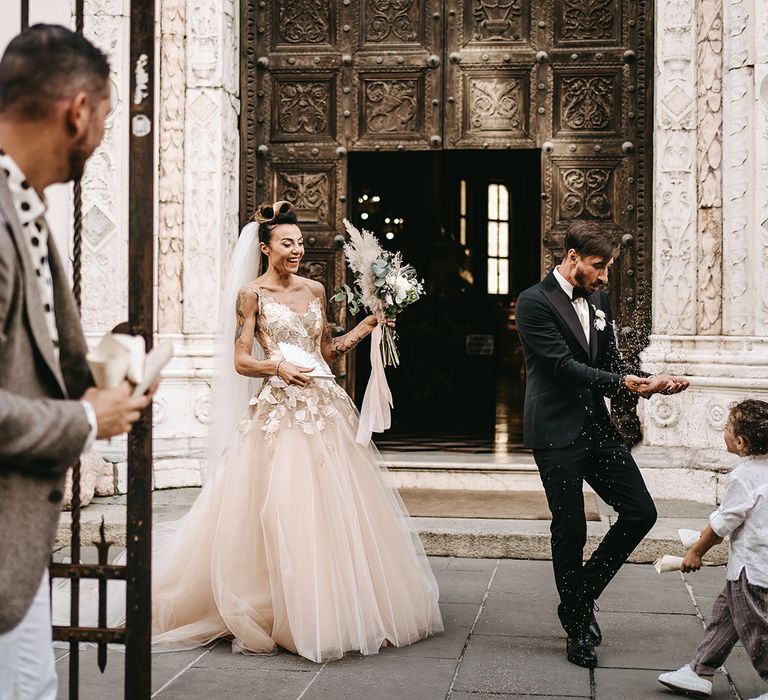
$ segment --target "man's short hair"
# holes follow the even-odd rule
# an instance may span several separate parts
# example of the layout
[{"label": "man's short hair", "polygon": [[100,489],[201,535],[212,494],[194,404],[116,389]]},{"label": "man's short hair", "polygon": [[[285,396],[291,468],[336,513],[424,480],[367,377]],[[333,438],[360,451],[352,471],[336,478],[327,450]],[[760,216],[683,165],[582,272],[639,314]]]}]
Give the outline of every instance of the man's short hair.
[{"label": "man's short hair", "polygon": [[109,64],[105,54],[81,35],[59,25],[37,24],[23,31],[10,42],[0,62],[0,114],[10,113],[19,118],[31,120],[39,120],[49,115],[52,102],[69,97],[82,90],[94,94],[103,92],[110,74]]},{"label": "man's short hair", "polygon": [[606,260],[616,257],[620,249],[620,242],[612,235],[607,233],[596,223],[586,220],[578,220],[571,223],[565,234],[563,245],[565,254],[572,249],[581,257],[598,256]]}]

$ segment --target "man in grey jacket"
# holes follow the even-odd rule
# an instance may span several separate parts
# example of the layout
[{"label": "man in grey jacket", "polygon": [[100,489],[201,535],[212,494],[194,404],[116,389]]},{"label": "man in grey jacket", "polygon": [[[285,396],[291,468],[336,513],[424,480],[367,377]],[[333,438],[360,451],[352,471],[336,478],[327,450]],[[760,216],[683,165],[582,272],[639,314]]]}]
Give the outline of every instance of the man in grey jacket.
[{"label": "man in grey jacket", "polygon": [[56,698],[56,680],[52,648],[47,570],[58,520],[66,470],[97,438],[107,438],[127,431],[150,401],[149,397],[132,398],[128,382],[113,390],[95,390],[85,360],[86,346],[69,283],[47,224],[44,190],[51,184],[68,182],[81,176],[87,159],[101,141],[110,104],[109,65],[103,53],[80,36],[60,26],[36,25],[13,39],[0,63],[0,538],[0,698]]}]

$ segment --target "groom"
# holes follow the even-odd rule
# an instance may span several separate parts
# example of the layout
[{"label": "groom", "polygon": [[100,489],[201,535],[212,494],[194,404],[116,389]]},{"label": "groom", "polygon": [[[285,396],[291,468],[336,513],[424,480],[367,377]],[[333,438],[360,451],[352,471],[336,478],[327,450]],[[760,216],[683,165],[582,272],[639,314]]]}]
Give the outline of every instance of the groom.
[{"label": "groom", "polygon": [[[674,394],[688,387],[686,379],[664,375],[650,376],[628,366],[620,357],[615,338],[609,298],[605,290],[610,269],[620,246],[591,221],[575,221],[564,237],[564,259],[544,280],[519,294],[515,314],[525,356],[527,381],[524,411],[524,444],[533,450],[552,515],[551,540],[554,572],[560,599],[558,615],[568,637],[566,649],[568,661],[591,669],[598,664],[594,648],[603,638],[593,612],[596,600],[656,520],[656,510],[638,468],[612,422],[604,400],[628,391],[647,398],[655,393]],[[619,516],[589,560],[583,564],[583,550],[587,535],[582,486],[585,480]]]}]

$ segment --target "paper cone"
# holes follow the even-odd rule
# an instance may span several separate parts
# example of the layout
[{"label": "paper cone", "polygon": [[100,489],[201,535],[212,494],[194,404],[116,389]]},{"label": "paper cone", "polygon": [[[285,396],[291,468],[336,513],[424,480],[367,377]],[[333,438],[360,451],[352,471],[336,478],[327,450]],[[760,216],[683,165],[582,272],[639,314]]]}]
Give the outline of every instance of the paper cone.
[{"label": "paper cone", "polygon": [[698,531],[689,529],[678,529],[678,533],[681,541],[684,547],[688,549],[694,545],[698,541],[700,537],[700,533]]},{"label": "paper cone", "polygon": [[665,555],[654,562],[654,567],[659,574],[676,571],[680,571],[680,568],[683,561],[682,557],[670,555]]},{"label": "paper cone", "polygon": [[102,389],[115,388],[125,378],[129,361],[129,351],[125,346],[115,340],[112,334],[106,334],[93,351],[85,356],[97,387]]}]

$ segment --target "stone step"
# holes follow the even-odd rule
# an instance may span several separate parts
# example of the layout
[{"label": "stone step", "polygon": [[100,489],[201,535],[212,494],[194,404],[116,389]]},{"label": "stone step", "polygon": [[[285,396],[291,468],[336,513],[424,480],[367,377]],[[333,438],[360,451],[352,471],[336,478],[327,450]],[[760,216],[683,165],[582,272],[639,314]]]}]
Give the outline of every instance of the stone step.
[{"label": "stone step", "polygon": [[[548,520],[508,520],[473,518],[425,518],[415,517],[414,522],[428,555],[479,558],[502,558],[547,560],[551,558]],[[652,562],[663,554],[684,555],[684,550],[678,538],[678,528],[701,529],[712,506],[683,501],[656,501],[660,516],[653,529],[631,556],[630,561],[636,563]],[[97,499],[81,512],[81,544],[86,547],[97,540],[102,516],[105,521],[106,539],[119,547],[125,547],[125,496]],[[179,519],[187,511],[199,491],[196,487],[153,492],[153,515],[155,523]],[[611,509],[601,503],[601,522],[587,522],[588,539],[586,552],[591,552],[601,540],[616,517]],[[57,534],[56,548],[67,546],[70,540],[70,512],[64,512],[61,517]],[[707,558],[711,563],[722,564],[727,560],[727,545],[720,545],[711,551]]]},{"label": "stone step", "polygon": [[430,452],[420,453],[385,453],[381,455],[380,463],[386,467],[397,489],[410,488],[447,489],[485,491],[506,490],[516,491],[541,490],[541,481],[532,455],[527,452],[504,454],[463,454]]}]

